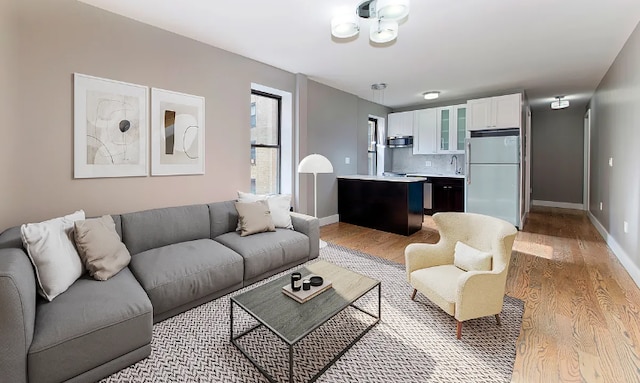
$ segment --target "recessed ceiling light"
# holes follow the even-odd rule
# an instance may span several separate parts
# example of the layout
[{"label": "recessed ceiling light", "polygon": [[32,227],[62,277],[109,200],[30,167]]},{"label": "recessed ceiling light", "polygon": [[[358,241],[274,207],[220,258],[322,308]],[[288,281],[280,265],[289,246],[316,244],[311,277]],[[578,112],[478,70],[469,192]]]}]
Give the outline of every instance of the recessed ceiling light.
[{"label": "recessed ceiling light", "polygon": [[563,109],[569,107],[569,102],[570,101],[562,99],[566,96],[556,96],[556,101],[553,101],[551,104],[551,108],[555,110],[559,109]]},{"label": "recessed ceiling light", "polygon": [[440,92],[438,91],[431,91],[423,93],[423,96],[425,100],[430,100],[437,99],[439,96]]}]

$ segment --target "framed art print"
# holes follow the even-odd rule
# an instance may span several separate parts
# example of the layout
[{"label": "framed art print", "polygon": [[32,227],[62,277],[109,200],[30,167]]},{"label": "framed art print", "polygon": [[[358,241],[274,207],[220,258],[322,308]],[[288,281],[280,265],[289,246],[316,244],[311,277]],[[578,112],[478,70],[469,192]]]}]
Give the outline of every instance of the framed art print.
[{"label": "framed art print", "polygon": [[173,175],[204,174],[205,152],[205,117],[204,110],[206,101],[203,97],[180,93],[156,88],[152,88],[151,95],[152,156],[151,165],[151,175]]},{"label": "framed art print", "polygon": [[74,73],[74,178],[127,177],[148,176],[147,160],[148,156],[148,88],[144,86]]}]

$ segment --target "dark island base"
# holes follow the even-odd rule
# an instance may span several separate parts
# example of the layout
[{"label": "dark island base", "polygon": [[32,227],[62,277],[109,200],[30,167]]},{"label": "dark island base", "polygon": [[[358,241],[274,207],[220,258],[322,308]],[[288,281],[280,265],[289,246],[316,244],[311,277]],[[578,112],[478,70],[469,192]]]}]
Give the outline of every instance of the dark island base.
[{"label": "dark island base", "polygon": [[338,211],[341,223],[343,222],[408,236],[422,229],[423,215],[423,182],[398,182],[378,180],[338,179]]}]

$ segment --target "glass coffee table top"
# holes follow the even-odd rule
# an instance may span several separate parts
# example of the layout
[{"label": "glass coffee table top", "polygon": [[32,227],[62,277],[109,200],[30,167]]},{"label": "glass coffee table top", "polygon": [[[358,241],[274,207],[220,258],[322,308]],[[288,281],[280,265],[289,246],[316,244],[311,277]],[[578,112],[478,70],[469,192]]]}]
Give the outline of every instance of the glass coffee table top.
[{"label": "glass coffee table top", "polygon": [[300,303],[282,293],[282,287],[290,283],[290,274],[287,275],[231,298],[234,303],[238,305],[290,345],[294,344],[381,283],[371,278],[325,261],[319,261],[296,270],[302,273],[303,279],[308,275],[320,275],[327,281],[332,281],[333,287],[304,303]]}]

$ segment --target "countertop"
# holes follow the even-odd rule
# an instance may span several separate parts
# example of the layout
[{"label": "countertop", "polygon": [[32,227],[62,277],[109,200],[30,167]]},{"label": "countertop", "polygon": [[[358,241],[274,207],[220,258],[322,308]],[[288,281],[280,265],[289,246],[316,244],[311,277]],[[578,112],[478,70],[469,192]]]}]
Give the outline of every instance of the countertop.
[{"label": "countertop", "polygon": [[457,174],[437,173],[418,173],[408,172],[407,175],[413,177],[434,177],[459,178],[464,179],[466,175],[462,174]]},{"label": "countertop", "polygon": [[418,182],[423,182],[427,179],[423,177],[416,177],[386,176],[362,175],[346,175],[344,176],[337,176],[338,179],[350,179],[363,180],[374,181],[397,182],[407,183]]}]

